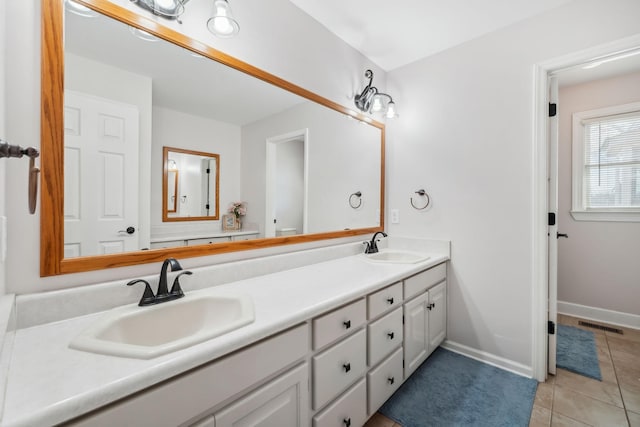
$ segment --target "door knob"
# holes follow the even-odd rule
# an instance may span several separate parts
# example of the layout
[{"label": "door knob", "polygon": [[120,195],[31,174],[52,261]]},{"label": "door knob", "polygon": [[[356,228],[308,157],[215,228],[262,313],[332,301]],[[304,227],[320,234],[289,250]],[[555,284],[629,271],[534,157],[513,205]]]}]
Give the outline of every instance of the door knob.
[{"label": "door knob", "polygon": [[131,226],[130,226],[125,229],[127,230],[119,230],[118,233],[123,234],[121,233],[126,233],[130,235],[135,233],[135,228]]},{"label": "door knob", "polygon": [[562,233],[557,233],[557,238],[564,237],[564,238],[568,238],[568,234]]}]

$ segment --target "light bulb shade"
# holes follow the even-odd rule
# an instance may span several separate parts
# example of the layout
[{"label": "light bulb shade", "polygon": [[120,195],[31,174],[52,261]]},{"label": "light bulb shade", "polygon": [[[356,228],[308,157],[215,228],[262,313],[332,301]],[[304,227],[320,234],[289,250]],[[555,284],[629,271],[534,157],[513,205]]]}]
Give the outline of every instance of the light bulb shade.
[{"label": "light bulb shade", "polygon": [[155,36],[150,33],[132,26],[129,26],[129,30],[131,34],[132,34],[138,38],[147,42],[156,42],[160,40]]},{"label": "light bulb shade", "polygon": [[399,117],[394,101],[390,101],[387,105],[386,113],[386,117],[392,119],[390,118],[395,118]]},{"label": "light bulb shade", "polygon": [[227,0],[214,0],[214,12],[212,17],[208,20],[207,25],[208,30],[217,37],[228,38],[235,36],[239,31],[239,24],[233,17],[230,7]]},{"label": "light bulb shade", "polygon": [[150,11],[157,15],[169,18],[177,18],[183,13],[185,8],[183,4],[190,0],[130,0],[142,8]]},{"label": "light bulb shade", "polygon": [[72,0],[65,0],[65,9],[70,12],[76,15],[89,18],[98,17],[99,13],[91,9]]},{"label": "light bulb shade", "polygon": [[384,108],[384,104],[381,96],[379,95],[374,95],[370,109],[371,114],[372,113],[376,113],[381,112]]}]

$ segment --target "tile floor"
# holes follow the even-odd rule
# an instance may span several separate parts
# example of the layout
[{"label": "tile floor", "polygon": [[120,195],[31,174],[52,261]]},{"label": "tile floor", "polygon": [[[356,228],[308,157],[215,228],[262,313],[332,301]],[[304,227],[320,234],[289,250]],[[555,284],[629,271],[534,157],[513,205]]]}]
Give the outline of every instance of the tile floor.
[{"label": "tile floor", "polygon": [[[530,427],[614,426],[640,427],[640,330],[623,328],[624,335],[579,326],[577,318],[559,315],[558,323],[594,331],[603,382],[578,375],[559,368],[555,376],[550,376],[545,383],[539,383],[530,422]],[[375,414],[364,427],[403,427],[380,414]]]}]

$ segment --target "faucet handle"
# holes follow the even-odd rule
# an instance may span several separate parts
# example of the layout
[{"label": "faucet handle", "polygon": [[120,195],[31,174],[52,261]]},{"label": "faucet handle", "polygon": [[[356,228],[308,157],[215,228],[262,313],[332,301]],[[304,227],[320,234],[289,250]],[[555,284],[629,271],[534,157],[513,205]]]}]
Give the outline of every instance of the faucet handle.
[{"label": "faucet handle", "polygon": [[170,293],[172,295],[178,295],[178,297],[180,297],[184,296],[184,294],[179,283],[179,277],[183,275],[190,275],[193,273],[190,271],[183,271],[175,277]]},{"label": "faucet handle", "polygon": [[136,279],[127,283],[127,286],[131,286],[140,282],[145,283],[145,289],[142,297],[138,305],[143,306],[155,304],[155,296],[151,288],[149,283],[145,280],[141,279]]},{"label": "faucet handle", "polygon": [[361,243],[364,245],[365,245],[365,249],[364,253],[367,254],[369,253],[370,249],[370,243],[369,241],[365,241]]}]

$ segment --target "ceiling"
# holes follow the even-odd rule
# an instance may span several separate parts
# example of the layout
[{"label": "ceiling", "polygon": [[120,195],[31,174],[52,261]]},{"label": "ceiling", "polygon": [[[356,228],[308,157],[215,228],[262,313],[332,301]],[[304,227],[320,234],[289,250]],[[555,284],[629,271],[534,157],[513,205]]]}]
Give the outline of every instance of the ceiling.
[{"label": "ceiling", "polygon": [[561,6],[571,0],[407,0],[393,2],[388,0],[289,0],[294,4],[383,69],[389,71],[455,46],[523,20]]}]

